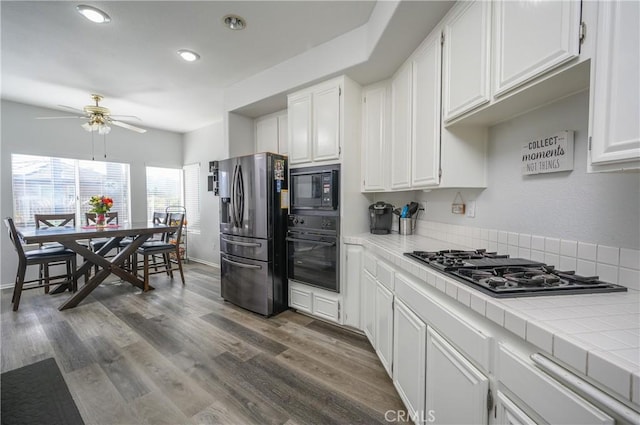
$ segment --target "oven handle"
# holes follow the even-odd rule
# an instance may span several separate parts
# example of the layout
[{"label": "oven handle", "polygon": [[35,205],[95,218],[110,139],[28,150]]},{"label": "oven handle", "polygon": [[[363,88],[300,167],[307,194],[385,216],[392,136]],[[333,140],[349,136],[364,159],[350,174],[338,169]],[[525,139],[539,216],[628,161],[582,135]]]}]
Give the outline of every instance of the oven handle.
[{"label": "oven handle", "polygon": [[247,247],[261,247],[261,243],[253,243],[236,241],[230,240],[223,237],[222,236],[221,240],[230,244],[235,245]]},{"label": "oven handle", "polygon": [[233,261],[225,258],[226,257],[221,257],[221,260],[228,263],[238,267],[252,269],[261,269],[262,267],[263,266],[246,264],[242,263]]},{"label": "oven handle", "polygon": [[286,240],[290,242],[297,242],[315,244],[325,246],[334,246],[337,244],[334,242],[330,242],[316,241],[312,240],[295,238],[287,237]]}]

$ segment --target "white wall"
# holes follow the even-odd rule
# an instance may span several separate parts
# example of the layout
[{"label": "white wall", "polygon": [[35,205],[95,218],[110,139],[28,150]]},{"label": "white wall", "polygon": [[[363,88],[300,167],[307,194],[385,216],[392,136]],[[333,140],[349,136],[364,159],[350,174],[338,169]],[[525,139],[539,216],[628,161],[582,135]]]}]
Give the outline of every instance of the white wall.
[{"label": "white wall", "polygon": [[[64,116],[63,112],[2,100],[1,109],[0,168],[1,172],[0,195],[0,212],[2,217],[13,216],[13,200],[11,180],[11,153],[64,157],[88,160],[92,159],[91,135],[80,127],[83,121],[73,119],[51,120],[35,120],[41,116]],[[165,131],[150,129],[143,135],[114,126],[107,136],[107,161],[130,163],[131,207],[132,221],[146,221],[146,165],[181,168],[183,164],[182,134]],[[0,234],[0,253],[2,260],[2,268],[0,272],[0,283],[5,284],[13,282],[17,265],[17,258],[9,240],[5,228]],[[105,160],[102,138],[96,135],[95,152],[95,160]]]},{"label": "white wall", "polygon": [[201,195],[201,230],[199,234],[189,233],[188,238],[189,258],[199,262],[219,266],[219,197],[207,191],[208,161],[227,159],[227,146],[225,140],[223,119],[206,127],[185,134],[183,155],[185,164],[200,162],[201,168],[201,182],[200,187]]},{"label": "white wall", "polygon": [[[376,194],[376,200],[386,200],[398,205],[417,199],[427,200],[428,206],[424,219],[444,223],[503,230],[640,250],[640,173],[607,173],[587,174],[588,92],[583,92],[489,128],[487,189],[481,190],[460,190],[465,202],[476,199],[477,205],[476,218],[452,214],[451,209],[457,190],[453,189],[385,194]],[[572,171],[529,176],[522,176],[520,161],[521,145],[533,138],[567,129],[574,130],[574,167]]]}]

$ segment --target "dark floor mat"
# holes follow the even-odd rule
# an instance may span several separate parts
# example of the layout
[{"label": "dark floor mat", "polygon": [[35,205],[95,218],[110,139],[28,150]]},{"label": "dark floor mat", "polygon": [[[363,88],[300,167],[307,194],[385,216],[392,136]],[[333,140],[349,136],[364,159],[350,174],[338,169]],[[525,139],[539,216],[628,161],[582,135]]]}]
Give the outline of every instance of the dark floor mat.
[{"label": "dark floor mat", "polygon": [[1,402],[1,421],[2,425],[35,424],[49,424],[53,425],[84,424],[62,375],[54,359],[49,358],[39,362],[0,374]]}]

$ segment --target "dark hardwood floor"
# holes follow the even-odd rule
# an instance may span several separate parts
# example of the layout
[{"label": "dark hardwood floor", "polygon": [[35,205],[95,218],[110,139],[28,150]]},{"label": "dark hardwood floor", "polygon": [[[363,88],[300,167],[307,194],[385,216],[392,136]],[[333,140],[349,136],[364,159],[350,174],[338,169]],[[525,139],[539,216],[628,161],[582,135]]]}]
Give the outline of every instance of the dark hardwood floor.
[{"label": "dark hardwood floor", "polygon": [[82,416],[87,424],[334,424],[366,424],[385,423],[385,411],[405,409],[390,380],[365,337],[290,311],[269,319],[248,312],[223,301],[220,295],[219,273],[216,269],[192,262],[185,267],[186,286],[163,275],[155,275],[151,281],[156,290],[145,294],[128,284],[114,281],[102,285],[77,307],[61,312],[56,309],[68,295],[45,295],[39,290],[24,292],[18,313],[11,311],[11,289],[1,292],[1,371],[7,371],[50,357],[56,359]]}]

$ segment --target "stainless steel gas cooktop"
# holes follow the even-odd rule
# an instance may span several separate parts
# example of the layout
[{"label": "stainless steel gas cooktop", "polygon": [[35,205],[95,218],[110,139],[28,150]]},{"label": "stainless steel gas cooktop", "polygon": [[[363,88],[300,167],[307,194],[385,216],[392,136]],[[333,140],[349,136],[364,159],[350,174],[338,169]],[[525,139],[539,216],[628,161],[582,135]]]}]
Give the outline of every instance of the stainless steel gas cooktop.
[{"label": "stainless steel gas cooktop", "polygon": [[574,271],[559,271],[553,266],[521,258],[511,258],[507,255],[502,255],[479,249],[471,251],[450,250],[433,252],[427,251],[415,251],[403,254],[453,277],[467,285],[495,297],[501,298],[549,295],[614,292],[620,292],[628,290],[623,286],[601,281],[598,276],[577,276]]}]

